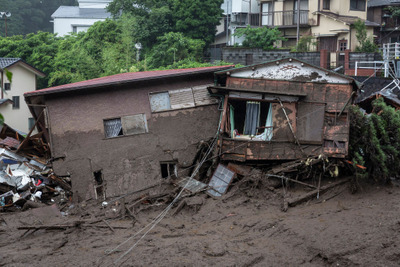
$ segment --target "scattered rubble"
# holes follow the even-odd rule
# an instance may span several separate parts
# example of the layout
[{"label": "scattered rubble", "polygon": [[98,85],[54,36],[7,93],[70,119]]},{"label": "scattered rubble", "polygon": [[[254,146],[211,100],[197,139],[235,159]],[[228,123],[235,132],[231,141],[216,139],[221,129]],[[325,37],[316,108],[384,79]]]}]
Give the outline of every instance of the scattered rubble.
[{"label": "scattered rubble", "polygon": [[24,210],[31,207],[41,207],[41,203],[46,204],[51,204],[56,202],[60,204],[67,202],[71,196],[71,187],[69,183],[68,177],[58,177],[48,165],[46,160],[49,150],[47,144],[43,143],[40,134],[30,136],[30,132],[26,138],[5,124],[1,127],[0,136],[1,139],[0,144],[0,182],[0,211],[9,211],[21,209]]}]

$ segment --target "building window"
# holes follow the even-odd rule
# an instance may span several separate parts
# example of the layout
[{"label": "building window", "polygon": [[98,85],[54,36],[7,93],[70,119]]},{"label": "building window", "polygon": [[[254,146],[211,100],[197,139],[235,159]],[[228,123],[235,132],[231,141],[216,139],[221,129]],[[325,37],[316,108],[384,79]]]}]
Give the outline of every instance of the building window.
[{"label": "building window", "polygon": [[33,117],[29,117],[31,118],[28,118],[28,129],[30,130],[34,127],[35,123],[35,121]]},{"label": "building window", "polygon": [[108,119],[103,121],[104,125],[105,138],[111,138],[121,136],[133,135],[138,134],[147,133],[148,131],[146,116],[145,114],[139,114],[135,115],[126,116],[118,118]]},{"label": "building window", "polygon": [[20,97],[18,96],[13,96],[12,98],[13,104],[12,108],[15,109],[19,109],[20,107]]},{"label": "building window", "polygon": [[156,112],[187,108],[204,105],[214,104],[218,103],[218,99],[211,97],[208,92],[206,85],[194,87],[167,91],[168,92],[157,92],[149,94],[149,100],[152,112]]},{"label": "building window", "polygon": [[273,127],[272,104],[268,102],[250,101],[246,101],[239,99],[231,99],[230,97],[227,124],[231,137],[231,138],[246,139],[265,141],[271,140],[273,135]]},{"label": "building window", "polygon": [[330,0],[324,0],[323,3],[323,9],[328,10],[330,10]]},{"label": "building window", "polygon": [[169,94],[168,92],[162,92],[158,93],[151,93],[149,97],[150,99],[151,110],[152,112],[163,111],[171,109]]},{"label": "building window", "polygon": [[263,2],[261,8],[262,6],[262,16],[261,21],[262,25],[272,26],[273,24],[273,14],[272,9],[273,11],[272,2]]},{"label": "building window", "polygon": [[347,40],[339,40],[339,51],[345,51],[347,48]]},{"label": "building window", "polygon": [[78,31],[77,30],[77,26],[72,26],[72,31],[73,33],[77,33]]},{"label": "building window", "polygon": [[8,91],[11,90],[11,84],[9,83],[4,83],[4,90]]},{"label": "building window", "polygon": [[350,0],[350,10],[361,11],[365,11],[366,3],[366,1],[364,0]]}]

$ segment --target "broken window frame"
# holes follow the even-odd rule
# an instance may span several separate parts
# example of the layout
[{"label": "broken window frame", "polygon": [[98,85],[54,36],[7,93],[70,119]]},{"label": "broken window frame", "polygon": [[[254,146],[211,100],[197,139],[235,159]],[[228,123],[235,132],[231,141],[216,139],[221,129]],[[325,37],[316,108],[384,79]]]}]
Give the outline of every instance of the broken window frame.
[{"label": "broken window frame", "polygon": [[[136,135],[141,134],[148,133],[148,128],[146,115],[145,113],[141,113],[139,114],[129,115],[125,116],[103,119],[104,133],[106,139],[110,139],[119,137]],[[130,128],[126,122],[129,118],[133,117],[137,117],[135,116],[142,116],[143,120],[143,127],[142,125],[143,130],[138,132],[132,132],[132,128]],[[109,134],[107,134],[106,123],[111,121],[115,121],[116,125],[115,129],[109,129],[113,131],[113,133]]]}]

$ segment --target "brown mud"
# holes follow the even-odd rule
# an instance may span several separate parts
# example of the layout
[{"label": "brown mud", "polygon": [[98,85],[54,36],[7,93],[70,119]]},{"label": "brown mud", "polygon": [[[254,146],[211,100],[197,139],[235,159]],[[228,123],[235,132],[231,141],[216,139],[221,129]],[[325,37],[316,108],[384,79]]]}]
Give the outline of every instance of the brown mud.
[{"label": "brown mud", "polygon": [[[374,185],[363,185],[357,194],[351,194],[348,183],[328,191],[316,198],[295,207],[290,207],[286,213],[281,210],[283,201],[283,189],[274,189],[263,186],[254,187],[250,186],[231,191],[220,200],[213,199],[202,193],[185,199],[186,203],[178,213],[175,206],[157,226],[144,237],[132,251],[115,263],[142,235],[133,238],[108,256],[105,251],[115,248],[149,223],[166,208],[166,203],[141,204],[134,215],[137,219],[136,223],[127,215],[121,216],[121,207],[115,206],[102,207],[101,202],[93,201],[82,203],[68,210],[70,215],[61,217],[55,207],[38,208],[22,212],[0,213],[0,266],[398,266],[400,262],[400,188],[396,184],[388,186]],[[57,229],[18,230],[17,227],[33,225],[69,225],[68,227]],[[297,185],[288,189],[286,197],[293,197],[309,192],[303,187]]]}]

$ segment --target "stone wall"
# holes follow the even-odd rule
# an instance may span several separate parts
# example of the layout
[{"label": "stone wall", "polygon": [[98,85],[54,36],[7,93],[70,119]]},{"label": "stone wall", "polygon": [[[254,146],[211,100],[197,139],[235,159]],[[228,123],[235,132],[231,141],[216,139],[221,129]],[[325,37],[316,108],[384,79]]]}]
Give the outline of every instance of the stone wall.
[{"label": "stone wall", "polygon": [[351,69],[355,69],[355,62],[358,61],[371,61],[369,62],[376,61],[382,61],[383,59],[381,54],[379,53],[373,53],[355,52],[350,52],[349,55],[349,68]]},{"label": "stone wall", "polygon": [[274,50],[266,51],[261,49],[241,48],[233,48],[229,47],[227,48],[223,48],[222,53],[223,60],[226,62],[230,62],[236,64],[248,65],[257,64],[270,61],[277,60],[282,58],[291,57],[301,60],[313,65],[320,66],[320,52],[291,52],[288,50]]}]

